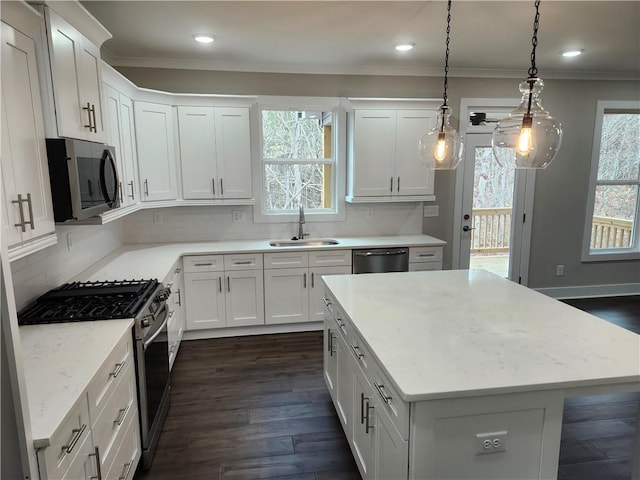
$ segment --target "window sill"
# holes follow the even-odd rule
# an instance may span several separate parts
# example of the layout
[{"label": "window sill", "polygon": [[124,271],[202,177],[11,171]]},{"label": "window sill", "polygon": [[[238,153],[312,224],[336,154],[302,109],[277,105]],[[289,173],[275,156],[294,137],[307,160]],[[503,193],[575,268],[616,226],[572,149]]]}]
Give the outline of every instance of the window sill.
[{"label": "window sill", "polygon": [[640,251],[628,249],[618,251],[606,250],[596,253],[591,252],[583,253],[582,258],[582,262],[593,262],[616,261],[629,261],[640,260]]}]

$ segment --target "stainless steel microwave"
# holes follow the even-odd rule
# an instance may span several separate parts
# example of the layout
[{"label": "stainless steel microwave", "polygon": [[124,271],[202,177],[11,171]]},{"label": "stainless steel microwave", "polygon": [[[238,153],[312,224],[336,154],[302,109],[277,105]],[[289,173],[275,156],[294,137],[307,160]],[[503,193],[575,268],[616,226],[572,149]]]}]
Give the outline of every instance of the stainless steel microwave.
[{"label": "stainless steel microwave", "polygon": [[64,222],[70,220],[84,220],[119,206],[119,185],[114,148],[103,144],[73,139],[46,139],[46,144],[55,222]]}]

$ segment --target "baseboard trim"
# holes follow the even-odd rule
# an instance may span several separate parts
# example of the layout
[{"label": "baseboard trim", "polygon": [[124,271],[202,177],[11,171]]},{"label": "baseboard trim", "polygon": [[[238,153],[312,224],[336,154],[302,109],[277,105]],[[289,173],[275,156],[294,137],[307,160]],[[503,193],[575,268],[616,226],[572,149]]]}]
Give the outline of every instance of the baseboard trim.
[{"label": "baseboard trim", "polygon": [[536,288],[534,290],[556,299],[566,299],[585,298],[602,297],[617,296],[640,295],[640,283],[630,283],[626,284],[594,285],[564,287]]},{"label": "baseboard trim", "polygon": [[194,330],[184,332],[182,340],[194,340],[216,338],[221,338],[241,336],[286,333],[313,331],[318,331],[323,329],[323,322],[307,322],[309,323],[288,324],[266,325],[243,327],[237,327],[218,329]]}]

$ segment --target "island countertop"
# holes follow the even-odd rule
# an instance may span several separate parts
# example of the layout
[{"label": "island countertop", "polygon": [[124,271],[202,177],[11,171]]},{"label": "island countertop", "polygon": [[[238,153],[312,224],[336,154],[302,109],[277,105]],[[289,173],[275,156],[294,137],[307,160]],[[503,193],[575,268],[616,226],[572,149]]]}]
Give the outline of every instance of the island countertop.
[{"label": "island countertop", "polygon": [[409,402],[436,399],[559,389],[567,390],[604,385],[623,385],[630,390],[640,390],[640,336],[634,333],[517,284],[482,270],[434,271],[323,277],[324,282],[400,392],[402,399]]}]

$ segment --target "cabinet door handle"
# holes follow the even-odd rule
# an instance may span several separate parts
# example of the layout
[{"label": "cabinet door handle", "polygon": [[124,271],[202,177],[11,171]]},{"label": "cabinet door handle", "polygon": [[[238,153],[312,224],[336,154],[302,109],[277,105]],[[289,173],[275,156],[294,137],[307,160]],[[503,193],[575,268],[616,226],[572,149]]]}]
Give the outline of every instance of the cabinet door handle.
[{"label": "cabinet door handle", "polygon": [[219,276],[219,293],[222,293],[222,276]]},{"label": "cabinet door handle", "polygon": [[176,292],[177,296],[177,300],[176,302],[178,306],[181,306],[181,291],[179,288]]},{"label": "cabinet door handle", "polygon": [[385,391],[384,390],[384,385],[374,382],[374,386],[378,392],[382,399],[386,404],[389,404],[392,399],[392,397],[387,395]]},{"label": "cabinet door handle", "polygon": [[303,288],[307,289],[307,275],[305,272],[303,275]]},{"label": "cabinet door handle", "polygon": [[89,456],[95,456],[96,458],[96,469],[97,475],[95,476],[91,476],[90,479],[93,480],[102,480],[101,468],[101,464],[99,448],[100,447],[96,446],[93,454],[89,454]]},{"label": "cabinet door handle", "polygon": [[311,288],[315,288],[314,276],[315,276],[313,271],[311,274]]},{"label": "cabinet door handle", "polygon": [[114,371],[109,374],[110,379],[111,377],[116,378],[120,373],[122,369],[126,363],[126,361],[123,361],[115,364],[116,367]]},{"label": "cabinet door handle", "polygon": [[82,424],[81,428],[76,429],[72,429],[73,435],[68,445],[62,445],[61,450],[66,451],[67,454],[71,453],[75,447],[80,438],[84,432],[87,426],[86,424]]},{"label": "cabinet door handle", "polygon": [[26,223],[30,224],[31,230],[34,230],[34,220],[32,202],[32,198],[30,193],[27,193],[27,203],[29,216],[29,220],[24,223]]},{"label": "cabinet door handle", "polygon": [[132,463],[131,461],[126,464],[124,464],[124,469],[122,475],[118,477],[118,480],[126,480],[128,476],[133,465],[133,461]]},{"label": "cabinet door handle", "polygon": [[224,195],[223,180],[224,179],[220,178],[220,195]]},{"label": "cabinet door handle", "polygon": [[122,182],[119,182],[119,189],[118,187],[120,201],[121,205],[123,202],[123,197]]},{"label": "cabinet door handle", "polygon": [[13,204],[17,204],[18,205],[18,209],[20,221],[20,223],[15,223],[14,226],[16,227],[20,227],[22,232],[26,232],[24,214],[22,207],[23,199],[21,194],[18,194],[18,199],[12,201]]},{"label": "cabinet door handle", "polygon": [[144,184],[144,192],[146,197],[150,196],[149,195],[148,183],[148,179],[145,179]]},{"label": "cabinet door handle", "polygon": [[364,404],[366,398],[363,392],[361,392],[361,400],[360,404],[361,408],[361,414],[360,416],[361,424],[364,424],[365,421]]},{"label": "cabinet door handle", "polygon": [[390,177],[390,192],[393,192],[393,177]]},{"label": "cabinet door handle", "polygon": [[130,186],[131,194],[128,196],[133,200],[135,200],[134,192],[134,188],[133,181],[129,181],[131,182],[128,182],[129,188]]},{"label": "cabinet door handle", "polygon": [[118,410],[118,416],[114,421],[113,423],[118,425],[119,426],[122,424],[127,414],[130,407],[130,404],[125,407]]},{"label": "cabinet door handle", "polygon": [[92,119],[91,110],[91,106],[90,102],[86,102],[86,106],[82,107],[82,110],[86,110],[88,115],[88,119],[89,125],[85,124],[84,126],[85,128],[89,128],[90,131],[93,131]]},{"label": "cabinet door handle", "polygon": [[333,333],[334,332],[330,332],[329,352],[331,357],[336,353],[334,341],[335,341],[336,337]]},{"label": "cabinet door handle", "polygon": [[230,276],[227,276],[227,291],[230,292]]},{"label": "cabinet door handle", "polygon": [[365,427],[365,433],[368,434],[374,427],[370,423],[370,418],[371,412],[374,408],[374,407],[370,405],[369,400],[367,397],[366,402],[366,406]]},{"label": "cabinet door handle", "polygon": [[401,192],[400,191],[400,178],[398,175],[397,180],[397,193]]},{"label": "cabinet door handle", "polygon": [[95,105],[93,103],[91,106],[91,111],[93,122],[93,132],[96,133],[97,133],[97,126],[95,109]]},{"label": "cabinet door handle", "polygon": [[213,194],[215,197],[216,191],[215,182],[215,178],[210,179],[212,180],[212,186]]}]

